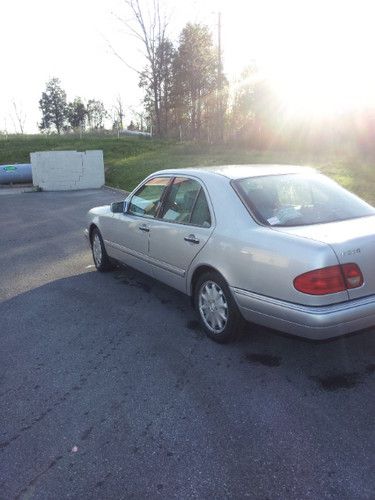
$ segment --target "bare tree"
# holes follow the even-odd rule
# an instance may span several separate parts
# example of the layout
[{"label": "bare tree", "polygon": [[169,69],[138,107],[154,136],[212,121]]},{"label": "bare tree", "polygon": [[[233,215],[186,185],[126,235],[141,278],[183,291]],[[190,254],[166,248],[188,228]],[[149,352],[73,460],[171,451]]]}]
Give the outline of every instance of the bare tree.
[{"label": "bare tree", "polygon": [[134,125],[135,129],[144,132],[150,131],[151,127],[150,119],[149,114],[145,108],[140,105],[136,107],[132,106],[129,107],[129,113],[131,117],[131,121]]},{"label": "bare tree", "polygon": [[4,129],[3,134],[4,132],[5,140],[9,139],[8,138],[8,135],[7,120],[5,116],[4,121]]},{"label": "bare tree", "polygon": [[147,130],[149,124],[147,122],[147,116],[145,112],[141,110],[132,110],[133,114],[136,120],[136,128],[143,132],[143,131]]},{"label": "bare tree", "polygon": [[113,124],[115,128],[119,131],[123,130],[124,128],[124,123],[123,125],[125,115],[123,103],[120,95],[118,95],[116,99],[115,103],[113,107]]},{"label": "bare tree", "polygon": [[156,135],[160,135],[162,131],[161,102],[162,96],[159,61],[160,59],[160,47],[164,46],[167,40],[166,32],[168,24],[166,16],[162,13],[159,0],[153,0],[151,13],[145,14],[144,9],[141,4],[140,0],[123,0],[132,14],[132,21],[116,16],[117,18],[127,29],[142,45],[147,62],[147,71],[140,71],[128,64],[109,43],[110,47],[117,57],[118,57],[130,68],[137,72],[143,81],[146,81],[152,93],[152,104],[156,130]]},{"label": "bare tree", "polygon": [[13,99],[12,103],[14,111],[14,114],[18,123],[18,126],[21,134],[24,134],[24,127],[26,119],[26,115],[24,111],[18,106],[17,105],[15,100]]}]

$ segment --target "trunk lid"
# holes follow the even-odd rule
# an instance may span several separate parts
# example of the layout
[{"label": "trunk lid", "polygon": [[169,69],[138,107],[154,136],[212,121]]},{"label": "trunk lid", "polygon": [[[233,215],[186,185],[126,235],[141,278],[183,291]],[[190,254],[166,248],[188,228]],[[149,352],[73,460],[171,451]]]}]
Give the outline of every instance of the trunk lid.
[{"label": "trunk lid", "polygon": [[349,298],[353,299],[370,295],[375,294],[375,216],[371,216],[350,220],[306,226],[292,227],[273,227],[274,230],[304,238],[315,240],[328,244],[334,251],[340,264],[351,263],[356,263],[362,271],[364,282],[362,286],[354,289],[348,290]]}]

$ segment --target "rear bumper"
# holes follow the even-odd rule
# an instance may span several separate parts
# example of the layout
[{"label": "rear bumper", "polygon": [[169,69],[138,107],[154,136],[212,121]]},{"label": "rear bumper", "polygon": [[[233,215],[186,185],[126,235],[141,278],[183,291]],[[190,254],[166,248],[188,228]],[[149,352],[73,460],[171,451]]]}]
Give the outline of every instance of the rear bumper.
[{"label": "rear bumper", "polygon": [[232,293],[243,316],[246,320],[295,335],[311,339],[328,339],[370,327],[375,325],[375,295],[342,303],[327,306],[313,307],[290,303],[252,293],[241,289],[231,288]]}]

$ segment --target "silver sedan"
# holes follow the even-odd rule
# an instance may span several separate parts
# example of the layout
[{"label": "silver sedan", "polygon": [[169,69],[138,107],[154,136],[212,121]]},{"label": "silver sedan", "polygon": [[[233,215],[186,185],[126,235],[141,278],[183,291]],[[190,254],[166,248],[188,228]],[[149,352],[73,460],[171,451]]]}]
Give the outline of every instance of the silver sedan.
[{"label": "silver sedan", "polygon": [[207,335],[218,342],[227,342],[235,339],[241,330],[241,323],[245,320],[311,339],[327,339],[375,325],[375,209],[328,178],[309,168],[288,166],[248,165],[159,171],[149,176],[123,201],[89,210],[86,233],[91,245],[95,266],[100,271],[108,271],[115,260],[135,268],[191,296]]}]

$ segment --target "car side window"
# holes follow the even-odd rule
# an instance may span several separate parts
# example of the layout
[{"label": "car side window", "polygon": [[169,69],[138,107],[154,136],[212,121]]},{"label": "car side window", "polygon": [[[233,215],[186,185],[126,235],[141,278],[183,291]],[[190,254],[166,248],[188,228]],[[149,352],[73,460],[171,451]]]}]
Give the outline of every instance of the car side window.
[{"label": "car side window", "polygon": [[133,196],[130,201],[128,212],[130,214],[153,218],[156,214],[158,210],[164,190],[170,181],[170,177],[158,177],[151,179],[142,186],[140,188]]},{"label": "car side window", "polygon": [[191,223],[198,226],[207,227],[211,227],[211,218],[209,209],[206,197],[204,192],[202,188],[201,188],[194,207],[191,218]]},{"label": "car side window", "polygon": [[195,180],[183,177],[176,177],[173,182],[163,206],[161,217],[165,221],[199,225],[209,227],[210,221],[209,211],[206,199],[201,185]]}]

